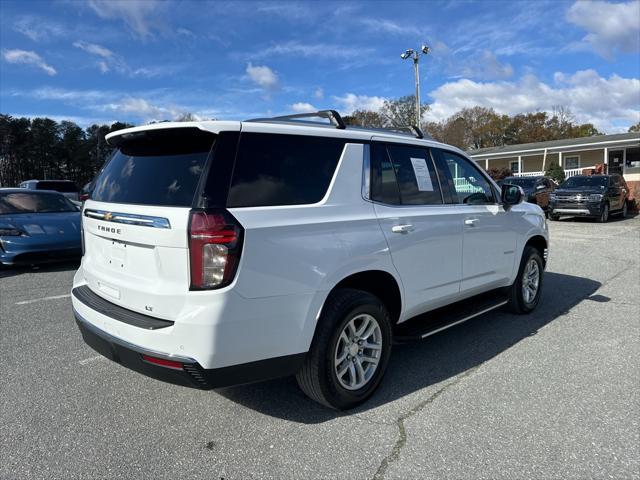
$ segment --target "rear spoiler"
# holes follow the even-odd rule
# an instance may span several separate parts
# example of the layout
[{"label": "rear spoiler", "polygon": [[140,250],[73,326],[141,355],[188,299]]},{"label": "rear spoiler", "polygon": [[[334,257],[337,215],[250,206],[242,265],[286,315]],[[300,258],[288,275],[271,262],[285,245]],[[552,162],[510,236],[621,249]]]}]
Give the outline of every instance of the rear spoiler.
[{"label": "rear spoiler", "polygon": [[223,130],[240,131],[240,122],[236,121],[208,121],[206,122],[163,122],[120,130],[109,133],[105,137],[107,144],[113,147],[117,147],[129,139],[140,138],[144,137],[145,133],[186,128],[194,128],[202,131],[216,134]]}]

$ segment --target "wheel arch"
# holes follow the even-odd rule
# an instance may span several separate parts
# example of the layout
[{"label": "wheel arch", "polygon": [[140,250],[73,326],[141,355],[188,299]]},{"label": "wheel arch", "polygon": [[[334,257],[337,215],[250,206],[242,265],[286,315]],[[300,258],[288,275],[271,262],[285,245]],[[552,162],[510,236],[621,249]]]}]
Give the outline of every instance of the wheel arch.
[{"label": "wheel arch", "polygon": [[546,267],[547,260],[548,248],[548,244],[547,240],[544,236],[540,235],[534,235],[529,238],[525,244],[525,247],[530,246],[538,250],[543,260]]},{"label": "wheel arch", "polygon": [[342,288],[350,288],[365,291],[377,297],[385,306],[389,312],[393,323],[397,323],[402,310],[402,297],[400,285],[393,275],[383,270],[368,270],[354,273],[344,278],[335,285],[329,293],[325,302],[331,297],[331,293]]}]

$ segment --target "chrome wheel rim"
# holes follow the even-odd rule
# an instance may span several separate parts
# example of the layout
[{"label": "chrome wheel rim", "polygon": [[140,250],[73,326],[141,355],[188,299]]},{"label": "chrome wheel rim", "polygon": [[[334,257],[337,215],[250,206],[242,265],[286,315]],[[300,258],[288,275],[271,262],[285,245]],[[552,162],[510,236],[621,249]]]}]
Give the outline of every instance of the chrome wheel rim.
[{"label": "chrome wheel rim", "polygon": [[358,314],[348,322],[339,336],[335,350],[334,361],[334,368],[338,381],[342,387],[348,390],[357,390],[365,386],[373,377],[381,358],[382,348],[382,334],[380,326],[376,319],[368,314]]},{"label": "chrome wheel rim", "polygon": [[533,302],[538,292],[540,279],[540,270],[537,262],[532,258],[527,263],[523,273],[522,284],[522,293],[524,301],[528,304]]}]

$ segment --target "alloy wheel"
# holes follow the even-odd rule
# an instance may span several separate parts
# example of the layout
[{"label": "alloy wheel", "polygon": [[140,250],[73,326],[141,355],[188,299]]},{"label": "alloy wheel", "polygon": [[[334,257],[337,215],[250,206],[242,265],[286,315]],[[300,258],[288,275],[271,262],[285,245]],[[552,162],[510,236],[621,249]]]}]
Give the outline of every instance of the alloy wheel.
[{"label": "alloy wheel", "polygon": [[341,386],[348,390],[357,390],[365,386],[372,379],[381,359],[382,349],[382,332],[378,321],[372,316],[368,314],[358,314],[346,324],[338,339],[335,350],[334,363],[334,371]]},{"label": "alloy wheel", "polygon": [[538,263],[535,259],[531,258],[527,263],[523,272],[522,283],[522,295],[525,303],[530,304],[534,301],[538,292],[540,280],[540,271]]}]

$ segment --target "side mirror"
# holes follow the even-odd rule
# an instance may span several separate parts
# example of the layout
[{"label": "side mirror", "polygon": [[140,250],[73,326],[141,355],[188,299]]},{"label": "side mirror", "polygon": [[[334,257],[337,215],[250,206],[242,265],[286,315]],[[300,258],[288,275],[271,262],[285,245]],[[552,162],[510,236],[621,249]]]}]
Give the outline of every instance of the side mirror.
[{"label": "side mirror", "polygon": [[501,191],[501,198],[502,202],[506,205],[511,206],[519,204],[524,200],[525,196],[523,189],[519,186],[511,184],[503,184]]}]

